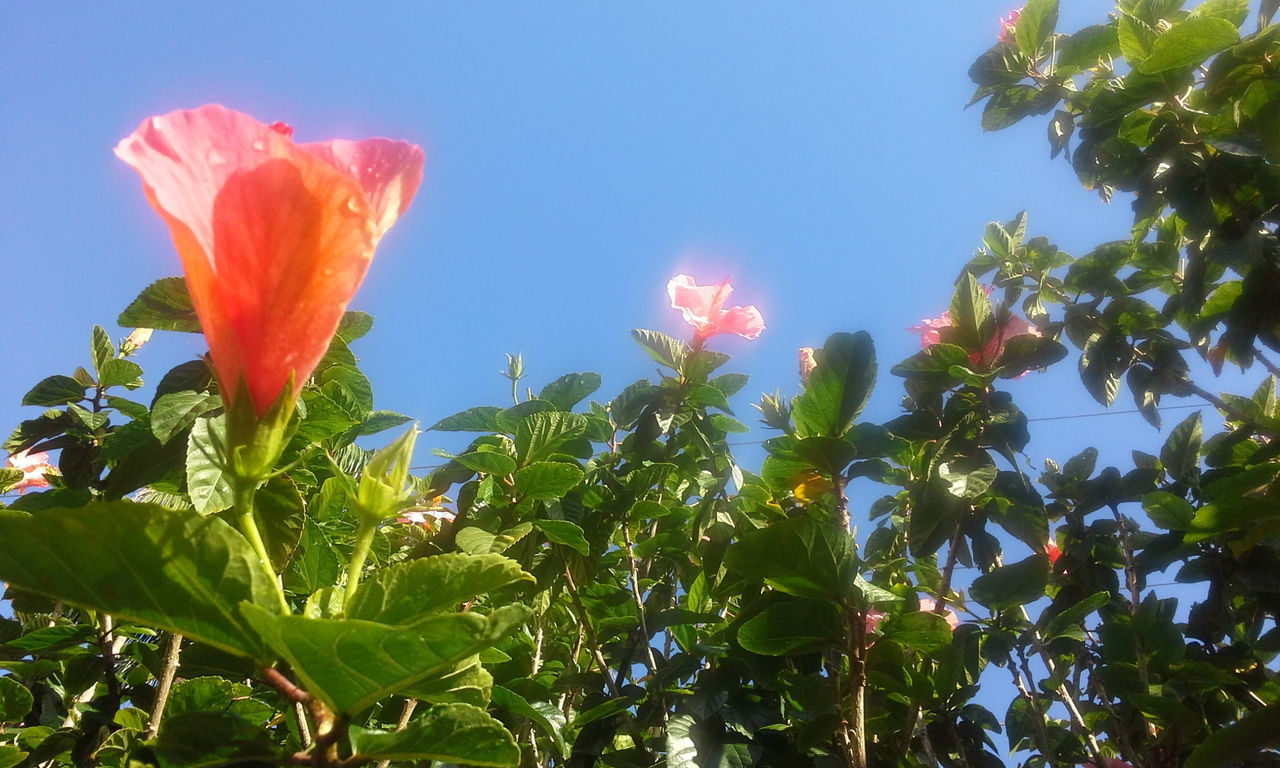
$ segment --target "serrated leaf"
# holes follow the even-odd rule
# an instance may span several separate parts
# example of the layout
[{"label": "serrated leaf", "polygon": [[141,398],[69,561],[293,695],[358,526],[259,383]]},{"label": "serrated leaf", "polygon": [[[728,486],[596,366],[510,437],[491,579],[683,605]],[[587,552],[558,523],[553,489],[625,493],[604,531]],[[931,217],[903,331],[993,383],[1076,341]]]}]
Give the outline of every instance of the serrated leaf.
[{"label": "serrated leaf", "polygon": [[180,277],[165,277],[151,284],[121,313],[117,321],[123,327],[154,329],[198,333],[201,328],[184,279]]},{"label": "serrated leaf", "polygon": [[201,514],[212,514],[228,508],[233,504],[234,494],[225,465],[225,417],[199,417],[193,424],[188,438],[186,466],[187,492],[195,510]]},{"label": "serrated leaf", "polygon": [[411,417],[393,411],[383,410],[375,410],[368,414],[360,425],[357,432],[357,436],[366,436],[378,433],[412,421]]},{"label": "serrated leaf", "polygon": [[542,500],[551,500],[559,498],[575,487],[582,481],[584,474],[580,468],[571,464],[556,462],[537,462],[517,470],[514,476],[517,494],[528,498]]},{"label": "serrated leaf", "polygon": [[550,541],[569,547],[585,557],[590,556],[590,547],[580,526],[570,521],[562,520],[541,519],[533,521],[534,527],[544,533]]},{"label": "serrated leaf", "polygon": [[483,709],[465,704],[444,704],[431,707],[401,730],[388,732],[351,727],[350,738],[354,756],[370,760],[412,761],[433,760],[453,764],[507,768],[519,765],[520,751],[511,735],[500,722],[491,717]]},{"label": "serrated leaf", "polygon": [[985,606],[994,610],[1011,609],[1034,601],[1045,595],[1049,576],[1049,561],[1047,555],[1037,554],[1021,561],[1004,565],[975,579],[969,590],[970,597]]},{"label": "serrated leaf", "polygon": [[85,386],[72,377],[60,375],[55,375],[43,379],[24,395],[21,404],[39,406],[57,406],[77,402],[85,398]]},{"label": "serrated leaf", "polygon": [[100,374],[105,364],[116,356],[116,348],[107,331],[98,325],[94,325],[91,335],[91,351],[95,369]]},{"label": "serrated leaf", "polygon": [[344,342],[349,343],[364,336],[373,328],[374,318],[367,313],[358,311],[346,311],[340,321],[335,335],[341,338]]},{"label": "serrated leaf", "polygon": [[110,359],[105,362],[100,370],[100,384],[103,388],[121,386],[130,389],[135,389],[143,385],[142,377],[143,369],[137,364],[130,360],[120,359]]},{"label": "serrated leaf", "polygon": [[880,625],[880,631],[884,637],[904,646],[918,650],[924,653],[933,653],[949,646],[952,640],[953,629],[944,617],[935,612],[916,611],[908,613],[891,615]]},{"label": "serrated leaf", "polygon": [[275,586],[244,538],[222,520],[147,504],[120,501],[91,503],[80,508],[43,510],[36,516],[0,511],[0,580],[72,604],[177,632],[233,653],[261,659],[269,658],[256,633],[240,616],[238,606],[246,602],[276,610]]},{"label": "serrated leaf", "polygon": [[1239,42],[1239,31],[1235,25],[1221,17],[1192,17],[1176,23],[1169,29],[1156,37],[1151,45],[1150,54],[1136,67],[1139,72],[1145,74],[1155,74],[1169,70],[1200,64],[1211,56],[1224,50]]},{"label": "serrated leaf", "polygon": [[633,338],[655,361],[672,369],[679,370],[689,352],[688,344],[660,332],[642,329],[637,329],[630,332]]},{"label": "serrated leaf", "polygon": [[499,429],[496,420],[497,415],[503,409],[493,406],[481,406],[471,408],[440,420],[427,430],[444,431],[497,432]]},{"label": "serrated leaf", "polygon": [[1042,45],[1054,31],[1058,16],[1058,0],[1029,0],[1022,9],[1016,23],[1014,35],[1019,49],[1025,56],[1034,61]]},{"label": "serrated leaf", "polygon": [[587,421],[585,417],[579,414],[559,412],[530,413],[520,421],[515,430],[515,445],[516,453],[522,464],[530,464],[546,458],[557,451],[565,442],[581,436],[585,433]]},{"label": "serrated leaf", "polygon": [[221,406],[221,398],[216,395],[190,391],[180,391],[163,395],[156,399],[151,412],[150,423],[152,434],[162,443],[166,443],[173,437],[192,425],[197,418]]},{"label": "serrated leaf", "polygon": [[22,722],[30,712],[34,703],[33,695],[26,687],[11,676],[0,677],[0,723],[8,723],[17,724]]},{"label": "serrated leaf", "polygon": [[835,600],[846,599],[854,595],[854,566],[850,536],[829,523],[803,518],[792,518],[777,522],[765,528],[745,533],[727,550],[724,564],[746,575],[762,579],[774,589],[800,597]]},{"label": "serrated leaf", "polygon": [[865,406],[874,386],[877,370],[874,343],[868,333],[862,331],[855,333],[837,333],[830,336],[819,354],[819,362],[811,373],[804,392],[792,401],[797,437],[821,436],[841,437],[848,431],[857,416]]},{"label": "serrated leaf", "polygon": [[515,472],[517,465],[515,460],[506,454],[489,451],[479,451],[459,455],[453,460],[475,472],[503,476],[508,475]]},{"label": "serrated leaf", "polygon": [[491,592],[519,582],[533,580],[514,560],[495,554],[470,555],[459,553],[450,553],[417,559],[377,570],[362,582],[351,602],[345,609],[347,617],[392,625],[410,625],[440,611],[449,610],[479,595]]},{"label": "serrated leaf", "polygon": [[268,732],[256,724],[235,714],[226,712],[187,712],[163,719],[153,748],[162,768],[222,768],[226,766],[276,764],[281,756],[279,748],[272,743]]},{"label": "serrated leaf", "polygon": [[749,652],[772,656],[809,653],[838,646],[843,642],[846,623],[833,603],[817,600],[791,600],[771,605],[739,626],[737,637],[738,643]]},{"label": "serrated leaf", "polygon": [[1160,453],[1161,462],[1173,480],[1185,480],[1199,465],[1203,434],[1201,413],[1197,411],[1181,422],[1171,431]]},{"label": "serrated leaf", "polygon": [[496,684],[492,690],[492,705],[506,709],[512,713],[526,717],[533,721],[547,738],[551,740],[560,756],[569,755],[569,747],[563,735],[566,724],[565,716],[553,703],[542,701],[530,701],[511,690]]},{"label": "serrated leaf", "polygon": [[569,411],[582,400],[599,389],[601,385],[601,378],[599,374],[592,372],[572,373],[562,376],[544,387],[538,394],[538,399],[550,402],[558,408],[564,411]]},{"label": "serrated leaf", "polygon": [[266,642],[289,663],[306,689],[340,714],[354,713],[394,693],[437,676],[450,673],[457,663],[493,645],[524,620],[529,610],[522,606],[504,606],[486,617],[472,612],[432,616],[408,628],[352,619],[328,619],[274,615],[254,605],[244,605],[244,615]]}]

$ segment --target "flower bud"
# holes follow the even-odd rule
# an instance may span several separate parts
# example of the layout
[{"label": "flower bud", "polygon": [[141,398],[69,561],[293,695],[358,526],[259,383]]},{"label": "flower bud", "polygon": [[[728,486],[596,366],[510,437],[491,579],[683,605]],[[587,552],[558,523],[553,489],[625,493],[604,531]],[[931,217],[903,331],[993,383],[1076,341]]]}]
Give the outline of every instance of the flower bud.
[{"label": "flower bud", "polygon": [[121,354],[126,357],[135,353],[143,347],[150,339],[153,333],[153,329],[149,328],[135,328],[126,338],[121,345]]},{"label": "flower bud", "polygon": [[357,513],[363,523],[374,524],[396,513],[410,496],[410,489],[406,486],[418,431],[416,423],[392,443],[375,453],[366,465],[359,481],[355,503]]},{"label": "flower bud", "polygon": [[803,385],[807,385],[812,372],[816,367],[817,364],[814,347],[803,347],[798,350],[799,364],[799,375]]}]

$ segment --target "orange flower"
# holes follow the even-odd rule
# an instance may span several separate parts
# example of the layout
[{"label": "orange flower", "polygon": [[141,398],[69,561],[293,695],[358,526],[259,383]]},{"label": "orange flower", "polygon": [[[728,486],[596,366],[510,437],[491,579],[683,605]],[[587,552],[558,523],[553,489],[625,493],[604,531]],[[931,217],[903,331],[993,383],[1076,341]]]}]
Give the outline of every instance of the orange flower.
[{"label": "orange flower", "polygon": [[1051,566],[1056,564],[1062,553],[1058,545],[1053,540],[1049,540],[1045,545],[1044,551],[1049,560]]},{"label": "orange flower", "polygon": [[245,389],[258,419],[284,394],[292,401],[323,356],[350,300],[363,279],[379,240],[408,207],[422,179],[423,153],[418,146],[387,139],[296,144],[289,127],[280,123],[269,126],[219,105],[151,117],[116,147],[116,154],[141,174],[149,201],[167,222],[184,265],[187,284],[209,346],[213,363],[229,408]]}]

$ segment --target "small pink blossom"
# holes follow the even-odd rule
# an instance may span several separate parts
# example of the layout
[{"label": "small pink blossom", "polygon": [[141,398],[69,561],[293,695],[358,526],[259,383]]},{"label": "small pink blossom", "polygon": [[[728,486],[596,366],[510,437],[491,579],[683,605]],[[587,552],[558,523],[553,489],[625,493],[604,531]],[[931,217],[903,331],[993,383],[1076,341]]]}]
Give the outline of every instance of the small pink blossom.
[{"label": "small pink blossom", "polygon": [[935,318],[924,318],[919,325],[909,327],[908,331],[921,334],[921,347],[926,348],[941,342],[940,330],[952,327],[953,321],[949,311],[944,311],[941,315]]},{"label": "small pink blossom", "polygon": [[[980,352],[970,351],[968,357],[973,364],[981,368],[989,368],[997,364],[1003,354],[1009,340],[1020,335],[1042,336],[1041,331],[1022,317],[1015,315],[1009,315],[1005,322],[997,325],[991,337]],[[955,324],[948,310],[937,317],[925,319],[918,325],[909,327],[908,331],[921,334],[921,347],[926,348],[942,342],[942,331],[950,328]],[[993,289],[991,285],[984,288],[989,295]]]},{"label": "small pink blossom", "polygon": [[757,339],[765,328],[762,316],[754,305],[724,308],[724,303],[733,289],[728,279],[716,285],[698,286],[690,275],[680,274],[669,280],[668,291],[672,308],[680,310],[684,318],[695,330],[693,345],[698,348],[708,337],[729,332],[747,339]]},{"label": "small pink blossom", "polygon": [[429,531],[438,528],[440,523],[452,522],[455,518],[456,514],[442,507],[433,505],[422,507],[415,507],[405,510],[397,519],[398,523],[409,525],[421,525]]},{"label": "small pink blossom", "polygon": [[[944,612],[940,614],[947,622],[953,630],[959,626],[960,622],[958,615],[949,608],[944,608]],[[935,600],[931,598],[921,598],[919,601],[919,610],[922,612],[936,612],[937,604]]]},{"label": "small pink blossom", "polygon": [[42,452],[30,454],[26,450],[12,455],[8,459],[8,466],[23,471],[23,478],[9,488],[24,493],[27,488],[46,488],[51,485],[45,475],[56,471],[48,462],[49,454]]},{"label": "small pink blossom", "polygon": [[883,612],[874,610],[868,610],[865,615],[865,631],[867,635],[877,633],[879,624],[886,618],[887,614]]},{"label": "small pink blossom", "polygon": [[799,366],[799,374],[802,384],[807,384],[812,371],[816,368],[817,364],[814,347],[803,347],[798,350]]},{"label": "small pink blossom", "polygon": [[999,42],[1006,43],[1013,42],[1013,37],[1016,30],[1016,25],[1022,11],[1022,9],[1015,9],[1006,16],[1000,19],[1001,31],[998,37]]}]

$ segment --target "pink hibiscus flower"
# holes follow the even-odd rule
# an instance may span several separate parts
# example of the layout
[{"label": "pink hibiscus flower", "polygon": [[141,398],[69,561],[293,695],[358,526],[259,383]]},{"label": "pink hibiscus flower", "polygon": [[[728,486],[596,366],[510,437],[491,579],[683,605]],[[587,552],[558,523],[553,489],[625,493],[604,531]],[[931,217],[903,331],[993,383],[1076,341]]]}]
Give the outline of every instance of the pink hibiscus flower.
[{"label": "pink hibiscus flower", "polygon": [[807,384],[812,371],[816,368],[817,364],[814,347],[803,347],[798,350],[799,366],[799,374],[802,384]]},{"label": "pink hibiscus flower", "polygon": [[695,330],[693,346],[698,349],[707,338],[718,334],[731,333],[747,339],[757,339],[766,326],[759,311],[754,305],[724,307],[724,303],[733,289],[728,279],[716,285],[700,286],[689,275],[681,274],[670,279],[668,290],[672,308],[680,310],[684,318]]},{"label": "pink hibiscus flower", "polygon": [[57,471],[48,463],[49,455],[43,452],[30,454],[26,450],[9,456],[7,464],[11,468],[20,469],[23,473],[23,477],[9,489],[16,490],[23,494],[27,488],[46,488],[51,485],[45,475]]},{"label": "pink hibiscus flower", "polygon": [[1015,9],[1006,16],[1000,19],[1001,31],[998,37],[998,41],[1002,43],[1012,43],[1016,28],[1017,22],[1023,9]]},{"label": "pink hibiscus flower", "polygon": [[[947,622],[953,630],[959,626],[960,622],[958,615],[949,608],[944,608],[944,612],[940,614]],[[921,598],[919,601],[919,610],[922,612],[935,612],[937,608],[937,604],[935,600],[931,598]]]}]

